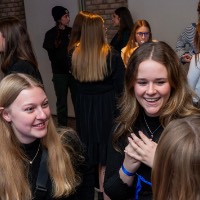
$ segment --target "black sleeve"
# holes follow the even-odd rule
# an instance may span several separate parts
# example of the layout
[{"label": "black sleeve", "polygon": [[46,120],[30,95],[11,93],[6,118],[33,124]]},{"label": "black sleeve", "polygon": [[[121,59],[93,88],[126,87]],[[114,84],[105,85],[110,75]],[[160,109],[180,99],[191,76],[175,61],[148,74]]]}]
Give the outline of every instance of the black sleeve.
[{"label": "black sleeve", "polygon": [[133,197],[134,189],[133,187],[130,187],[120,179],[119,172],[120,169],[124,159],[124,155],[123,150],[125,146],[126,145],[122,144],[121,143],[122,153],[117,151],[113,148],[112,141],[112,135],[109,140],[107,156],[106,171],[105,173],[104,188],[105,193],[112,199],[110,200],[126,200],[132,197]]},{"label": "black sleeve", "polygon": [[52,29],[48,31],[45,35],[45,36],[43,44],[43,47],[46,51],[47,49],[48,56],[50,60],[51,62],[53,57],[54,57],[55,49],[54,40],[55,42],[55,36],[56,38],[54,31],[55,33],[54,29]]}]

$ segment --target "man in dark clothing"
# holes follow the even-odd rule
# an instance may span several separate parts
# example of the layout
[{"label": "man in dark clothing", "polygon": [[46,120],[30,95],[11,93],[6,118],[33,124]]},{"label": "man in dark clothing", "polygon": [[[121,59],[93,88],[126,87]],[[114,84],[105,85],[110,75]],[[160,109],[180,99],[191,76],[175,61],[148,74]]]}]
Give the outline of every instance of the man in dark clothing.
[{"label": "man in dark clothing", "polygon": [[61,6],[56,6],[52,8],[52,15],[57,25],[46,32],[44,41],[43,48],[47,50],[48,54],[51,64],[53,75],[53,79],[52,79],[54,86],[55,92],[57,99],[56,105],[57,113],[58,125],[63,126],[67,126],[67,121],[68,113],[67,102],[68,88],[70,88],[71,95],[73,104],[75,105],[76,87],[75,80],[71,73],[70,68],[71,68],[69,60],[70,59],[67,52],[67,48],[69,43],[71,32],[71,27],[68,27],[70,19],[69,16],[69,11],[65,8]]}]

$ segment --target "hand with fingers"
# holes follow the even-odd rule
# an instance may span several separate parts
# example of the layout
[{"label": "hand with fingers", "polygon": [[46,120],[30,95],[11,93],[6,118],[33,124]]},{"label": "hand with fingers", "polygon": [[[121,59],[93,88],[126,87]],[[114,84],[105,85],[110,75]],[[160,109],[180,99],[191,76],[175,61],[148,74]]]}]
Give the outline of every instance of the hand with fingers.
[{"label": "hand with fingers", "polygon": [[[130,146],[131,146],[133,150],[129,150],[125,153],[134,159],[143,163],[150,167],[154,166],[153,165],[153,163],[155,152],[157,147],[157,143],[154,142],[143,134],[140,130],[139,133],[140,138],[138,137],[133,133],[130,135],[133,136],[128,138]],[[131,149],[130,147],[129,149]]]}]

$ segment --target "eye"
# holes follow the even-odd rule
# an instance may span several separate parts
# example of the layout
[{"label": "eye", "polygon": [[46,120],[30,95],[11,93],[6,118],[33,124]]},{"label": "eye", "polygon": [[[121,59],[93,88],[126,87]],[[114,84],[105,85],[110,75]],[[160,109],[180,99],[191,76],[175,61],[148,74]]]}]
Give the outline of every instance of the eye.
[{"label": "eye", "polygon": [[34,108],[35,107],[31,106],[26,108],[25,107],[25,111],[30,113],[33,112]]},{"label": "eye", "polygon": [[166,83],[166,81],[164,80],[158,80],[160,81],[156,81],[157,86],[158,85],[162,85]]},{"label": "eye", "polygon": [[142,86],[147,85],[147,81],[140,81],[142,80],[138,81],[137,80],[137,84],[141,85]]},{"label": "eye", "polygon": [[45,108],[49,106],[48,100],[44,101],[44,103],[42,105],[43,108]]}]

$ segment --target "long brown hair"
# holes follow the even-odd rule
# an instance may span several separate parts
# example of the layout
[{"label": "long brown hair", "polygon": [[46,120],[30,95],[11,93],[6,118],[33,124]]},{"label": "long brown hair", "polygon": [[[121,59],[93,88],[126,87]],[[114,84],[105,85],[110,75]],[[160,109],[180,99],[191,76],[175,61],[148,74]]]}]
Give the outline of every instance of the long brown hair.
[{"label": "long brown hair", "polygon": [[[19,94],[22,90],[34,87],[38,87],[44,90],[43,85],[42,85],[29,75],[21,74],[12,74],[7,76],[1,81],[0,86],[0,106],[1,110],[0,115],[0,127],[1,131],[0,144],[1,153],[0,160],[0,173],[1,177],[0,182],[0,195],[1,199],[16,200],[28,200],[32,198],[31,190],[28,181],[28,162],[20,145],[21,145],[19,141],[15,135],[10,123],[6,121],[3,117],[3,110],[9,107],[15,100]],[[77,185],[79,181],[79,177],[75,173],[72,162],[69,152],[62,143],[59,135],[57,132],[53,122],[53,120],[50,116],[47,133],[45,137],[41,139],[41,147],[48,149],[48,168],[50,177],[52,181],[53,195],[55,197],[68,196],[69,194],[74,192]]]},{"label": "long brown hair", "polygon": [[15,17],[5,17],[0,19],[0,31],[5,39],[5,48],[3,52],[1,53],[1,57],[0,61],[1,69],[4,72],[8,71],[7,70],[13,63],[15,61],[18,59],[25,60],[29,62],[36,68],[38,68],[38,64],[33,50],[29,35],[24,23],[17,18]]},{"label": "long brown hair", "polygon": [[90,14],[90,12],[86,11],[80,11],[76,16],[73,24],[71,34],[70,41],[68,47],[68,51],[70,54],[70,51],[74,49],[79,42],[80,42],[81,32],[83,21],[86,17],[86,16]]},{"label": "long brown hair", "polygon": [[124,92],[118,106],[120,111],[119,117],[115,120],[119,125],[119,126],[114,135],[113,142],[116,147],[117,142],[122,135],[127,134],[132,126],[135,122],[139,114],[141,107],[137,100],[135,96],[134,89],[134,83],[136,79],[139,66],[142,62],[150,59],[159,63],[160,63],[166,67],[168,73],[168,77],[171,88],[171,93],[168,102],[163,106],[162,111],[160,116],[160,120],[163,126],[165,126],[172,120],[176,118],[183,117],[190,115],[194,113],[199,113],[199,110],[194,107],[192,103],[192,95],[193,93],[188,85],[186,75],[183,70],[180,64],[178,57],[174,51],[169,45],[164,42],[149,42],[143,44],[134,52],[130,58],[127,68],[125,78],[125,87]]},{"label": "long brown hair", "polygon": [[199,155],[200,151],[200,115],[198,116],[190,116],[185,118],[173,120],[165,129],[160,139],[156,150],[154,162],[152,172],[152,183],[154,200],[189,200],[187,199],[195,200],[200,199],[200,159]]},{"label": "long brown hair", "polygon": [[124,31],[129,31],[130,33],[134,24],[131,13],[130,12],[128,8],[126,7],[121,7],[117,8],[114,12],[120,19],[119,29],[118,32],[118,36],[117,40],[120,41],[122,37],[122,35]]}]

